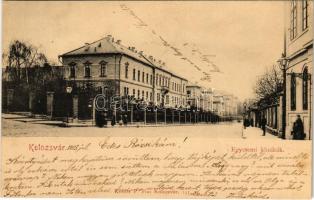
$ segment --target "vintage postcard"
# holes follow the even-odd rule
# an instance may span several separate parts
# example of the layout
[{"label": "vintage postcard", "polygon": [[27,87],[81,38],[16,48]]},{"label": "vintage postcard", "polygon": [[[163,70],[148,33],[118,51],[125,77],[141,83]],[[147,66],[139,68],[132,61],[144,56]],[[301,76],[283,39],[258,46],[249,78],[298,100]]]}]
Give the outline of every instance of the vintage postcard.
[{"label": "vintage postcard", "polygon": [[313,12],[313,2],[308,0],[290,1],[37,1],[2,1],[2,19],[1,164],[1,197],[78,197],[137,198],[290,199],[310,199],[312,184],[312,120]]}]

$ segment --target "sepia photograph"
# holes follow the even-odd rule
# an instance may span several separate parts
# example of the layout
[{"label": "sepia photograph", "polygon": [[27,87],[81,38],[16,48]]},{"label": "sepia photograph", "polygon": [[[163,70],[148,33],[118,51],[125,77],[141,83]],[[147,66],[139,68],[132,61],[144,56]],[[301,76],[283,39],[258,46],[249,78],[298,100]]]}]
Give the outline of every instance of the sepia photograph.
[{"label": "sepia photograph", "polygon": [[310,199],[312,186],[312,120],[313,12],[313,2],[306,0],[291,0],[287,1],[2,1],[1,137],[1,197],[77,197],[150,198],[279,199]]}]

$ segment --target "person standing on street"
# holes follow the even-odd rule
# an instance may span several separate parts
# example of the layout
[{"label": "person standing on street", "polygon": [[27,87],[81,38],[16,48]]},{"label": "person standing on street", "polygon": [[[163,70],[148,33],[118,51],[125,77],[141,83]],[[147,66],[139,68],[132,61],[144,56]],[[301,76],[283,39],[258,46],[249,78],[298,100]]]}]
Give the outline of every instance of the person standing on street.
[{"label": "person standing on street", "polygon": [[265,136],[266,132],[266,127],[267,121],[265,117],[263,115],[263,118],[261,120],[261,127],[263,131],[263,136]]},{"label": "person standing on street", "polygon": [[293,125],[293,130],[292,132],[294,141],[295,140],[304,140],[305,136],[303,123],[301,119],[300,115],[297,115],[297,118]]}]

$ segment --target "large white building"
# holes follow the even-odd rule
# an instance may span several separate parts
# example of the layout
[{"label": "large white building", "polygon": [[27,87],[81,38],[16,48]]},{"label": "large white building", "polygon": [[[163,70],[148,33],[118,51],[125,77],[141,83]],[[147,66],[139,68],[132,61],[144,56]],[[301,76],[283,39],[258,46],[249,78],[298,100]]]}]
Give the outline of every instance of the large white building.
[{"label": "large white building", "polygon": [[293,0],[285,2],[285,32],[286,56],[288,63],[287,62],[286,89],[286,138],[290,139],[293,126],[298,114],[300,115],[304,125],[304,130],[306,134],[306,139],[312,139],[311,125],[312,117],[311,115],[312,111],[312,79],[313,47],[313,1],[303,0],[297,1]]}]

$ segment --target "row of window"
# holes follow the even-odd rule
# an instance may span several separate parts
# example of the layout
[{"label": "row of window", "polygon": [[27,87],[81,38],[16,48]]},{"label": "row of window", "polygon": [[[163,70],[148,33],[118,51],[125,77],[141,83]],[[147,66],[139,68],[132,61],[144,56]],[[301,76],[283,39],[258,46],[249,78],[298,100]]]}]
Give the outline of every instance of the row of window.
[{"label": "row of window", "polygon": [[137,92],[134,88],[132,91],[132,94],[130,94],[129,88],[128,87],[124,87],[123,89],[123,93],[126,97],[128,95],[132,95],[137,98],[140,99],[148,100],[152,101],[153,98],[152,93],[153,92],[149,92],[147,91],[145,92],[144,90],[140,91],[142,90],[137,90]]},{"label": "row of window", "polygon": [[[308,72],[308,68],[306,67],[303,72],[302,77],[302,104],[303,110],[308,110],[308,76],[309,78]],[[296,78],[296,74],[294,73],[291,74],[290,92],[290,107],[292,111],[296,110],[296,105],[297,97],[296,99],[297,93]]]},{"label": "row of window", "polygon": [[[297,0],[293,0],[291,1],[290,10],[290,38],[291,40],[295,38],[297,35]],[[308,9],[309,5],[308,0],[302,0],[302,11],[301,9],[302,15],[302,31],[306,30],[308,27],[308,20],[309,16]]]},{"label": "row of window", "polygon": [[[142,72],[139,70],[133,69],[133,80],[136,81],[148,84],[153,85],[153,75],[149,75],[148,73]],[[156,75],[156,85],[159,86],[165,86],[169,88],[170,84],[170,78],[157,74]],[[100,77],[106,77],[107,75],[107,62],[103,61],[102,61],[98,64],[100,64]],[[184,87],[185,89],[185,84],[182,85],[175,82],[172,82],[172,87],[170,88],[174,91],[179,92],[185,92]],[[91,64],[90,62],[86,62],[85,64],[84,62],[84,77],[91,77]],[[70,67],[70,78],[75,78],[76,76],[76,64],[71,62]],[[129,63],[125,63],[125,78],[128,79],[129,67]]]},{"label": "row of window", "polygon": [[[134,67],[133,72],[133,80],[136,81],[148,84],[153,85],[153,75],[147,74],[149,73],[141,72],[140,70],[136,70]],[[158,86],[165,86],[169,88],[170,86],[170,78],[164,76],[159,74],[156,74],[155,79],[155,85]],[[183,86],[174,82],[172,82],[172,90],[174,91],[181,92],[185,93],[184,89],[185,87],[184,83]],[[129,70],[129,62],[125,63],[125,78],[128,79],[129,75],[128,76]]]},{"label": "row of window", "polygon": [[[136,81],[148,84],[153,85],[153,76],[148,74],[149,73],[142,72],[139,70],[137,70],[137,73],[136,73],[136,69],[133,69],[133,80]],[[125,78],[128,79],[128,68],[126,65],[125,70]],[[136,78],[136,74],[137,74],[137,80]]]},{"label": "row of window", "polygon": [[[150,92],[142,90],[143,91],[134,89],[132,91],[132,95],[137,98],[140,99],[152,101],[153,99],[152,92]],[[172,96],[171,99],[172,104],[180,105],[181,104],[185,104],[185,100],[183,97],[182,100],[178,97],[174,96]],[[130,95],[131,95],[128,87],[124,87],[123,89],[123,93],[125,96]],[[160,93],[157,93],[156,99],[159,104],[162,100],[161,95]],[[165,98],[165,103],[168,104],[170,103],[169,95],[166,95]]]},{"label": "row of window", "polygon": [[[106,77],[107,73],[107,62],[103,61],[102,60],[99,64],[100,70],[100,77]],[[91,63],[89,62],[85,62],[84,65],[84,77],[91,77]],[[76,76],[76,65],[77,67],[76,63],[71,63],[70,65],[69,63],[70,69],[70,78],[75,78]]]}]

